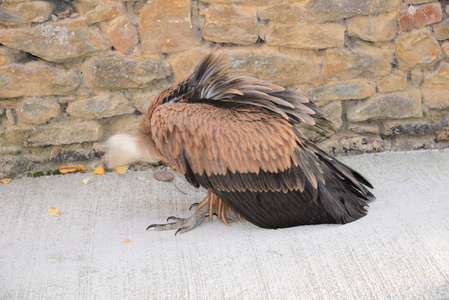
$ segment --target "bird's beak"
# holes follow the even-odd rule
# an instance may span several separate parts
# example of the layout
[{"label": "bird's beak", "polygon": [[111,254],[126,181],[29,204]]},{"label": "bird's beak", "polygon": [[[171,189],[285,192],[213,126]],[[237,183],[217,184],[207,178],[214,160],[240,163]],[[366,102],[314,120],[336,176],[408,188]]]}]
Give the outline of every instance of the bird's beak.
[{"label": "bird's beak", "polygon": [[108,166],[108,157],[106,154],[101,157],[101,158],[103,169],[108,172],[112,171],[111,170]]}]

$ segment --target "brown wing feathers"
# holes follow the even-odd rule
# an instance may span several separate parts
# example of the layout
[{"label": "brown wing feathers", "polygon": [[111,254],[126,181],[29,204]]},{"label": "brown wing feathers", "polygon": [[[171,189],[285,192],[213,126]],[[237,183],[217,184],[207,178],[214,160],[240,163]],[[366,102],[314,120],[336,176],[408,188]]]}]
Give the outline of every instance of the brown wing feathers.
[{"label": "brown wing feathers", "polygon": [[314,125],[314,118],[328,120],[324,113],[314,104],[304,97],[267,82],[249,77],[232,75],[224,71],[225,65],[219,56],[212,53],[202,59],[189,77],[176,86],[165,92],[162,105],[150,109],[150,119],[151,137],[162,156],[183,174],[190,183],[197,187],[201,186],[212,191],[231,207],[249,221],[261,227],[276,228],[307,224],[332,223],[346,223],[366,215],[366,200],[373,195],[364,186],[372,187],[361,175],[325,153],[303,137],[293,123],[302,122]]}]

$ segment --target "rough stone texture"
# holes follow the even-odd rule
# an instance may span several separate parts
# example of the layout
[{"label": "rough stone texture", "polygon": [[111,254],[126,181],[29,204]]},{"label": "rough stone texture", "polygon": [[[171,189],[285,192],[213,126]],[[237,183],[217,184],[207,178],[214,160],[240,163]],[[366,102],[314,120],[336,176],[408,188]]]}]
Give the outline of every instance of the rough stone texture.
[{"label": "rough stone texture", "polygon": [[425,135],[431,132],[431,125],[426,120],[420,119],[408,119],[404,120],[391,120],[383,122],[383,127],[382,134],[387,136],[398,135]]},{"label": "rough stone texture", "polygon": [[67,146],[55,146],[51,151],[50,155],[49,160],[53,162],[66,162],[83,161],[87,160],[92,159],[94,155],[93,151],[84,148],[80,145],[71,145]]},{"label": "rough stone texture", "polygon": [[308,82],[319,77],[320,75],[320,66],[318,61],[299,59],[294,59],[287,56],[269,54],[258,51],[251,52],[235,51],[230,51],[230,60],[232,68],[238,72],[244,74],[246,74],[284,86],[290,86],[304,82]]},{"label": "rough stone texture", "polygon": [[371,83],[366,79],[355,79],[353,80],[345,81],[341,82],[331,83],[321,86],[307,92],[308,98],[314,101],[339,100],[359,99],[363,99],[368,97],[375,93],[375,85]]},{"label": "rough stone texture", "polygon": [[442,46],[442,50],[445,57],[448,58],[449,58],[449,42],[446,42],[441,45]]},{"label": "rough stone texture", "polygon": [[6,129],[6,137],[11,143],[28,147],[39,147],[51,145],[60,145],[80,143],[98,141],[102,136],[102,127],[95,121],[88,121],[84,122],[65,122],[36,126],[15,126]]},{"label": "rough stone texture", "polygon": [[66,110],[68,114],[74,117],[82,118],[88,120],[94,119],[105,118],[125,114],[129,114],[134,113],[135,109],[132,104],[125,96],[123,93],[119,92],[111,94],[112,93],[102,92],[98,96],[86,99],[82,99],[69,103]]},{"label": "rough stone texture", "polygon": [[397,34],[398,30],[397,19],[397,15],[394,11],[393,13],[388,13],[376,15],[364,16],[358,16],[351,18],[347,20],[347,31],[350,36],[354,36],[362,39],[368,41],[374,42],[385,41],[389,41],[395,38]]},{"label": "rough stone texture", "polygon": [[19,121],[22,122],[34,124],[44,124],[51,120],[51,119],[59,117],[60,113],[60,106],[57,101],[53,100],[45,99],[39,97],[35,97],[23,100],[17,110]]},{"label": "rough stone texture", "polygon": [[35,62],[29,62],[25,64],[12,64],[6,67],[0,68],[0,82],[4,83],[3,87],[0,90],[0,98],[9,98],[25,96],[67,95],[73,93],[80,84],[80,79],[76,72],[68,72],[62,69],[53,67],[46,63],[37,61]]},{"label": "rough stone texture", "polygon": [[353,16],[362,15],[372,15],[385,12],[393,11],[401,5],[401,0],[363,0],[359,1],[347,0],[311,0],[307,5],[313,15],[313,17],[320,21],[333,21],[342,19]]},{"label": "rough stone texture", "polygon": [[62,62],[84,57],[99,53],[109,49],[109,45],[105,37],[93,28],[88,27],[86,23],[82,20],[71,20],[69,19],[53,23],[46,23],[35,27],[23,29],[0,29],[0,43],[11,48],[27,52],[48,61],[55,62]]},{"label": "rough stone texture", "polygon": [[436,39],[440,41],[449,39],[449,19],[446,19],[441,22],[434,25],[433,26],[434,36],[435,34]]},{"label": "rough stone texture", "polygon": [[302,21],[307,17],[305,9],[299,5],[295,4],[289,4],[283,3],[281,4],[277,4],[272,6],[260,8],[258,11],[258,16],[261,20],[273,22],[281,24],[291,24],[298,23]]},{"label": "rough stone texture", "polygon": [[406,4],[407,3],[414,4],[420,4],[432,2],[437,1],[439,0],[407,0]]},{"label": "rough stone texture", "polygon": [[37,23],[41,23],[47,21],[52,13],[55,7],[53,3],[45,1],[36,1],[32,2],[28,2],[9,4],[10,5],[0,3],[0,24],[7,25],[19,25],[33,22]]},{"label": "rough stone texture", "polygon": [[376,134],[380,132],[378,124],[374,123],[370,121],[366,121],[368,122],[364,122],[352,123],[348,125],[348,129],[354,132],[366,134]]},{"label": "rough stone texture", "polygon": [[423,73],[421,69],[415,69],[410,71],[411,82],[413,87],[419,87],[422,82],[424,77]]},{"label": "rough stone texture", "polygon": [[190,0],[176,0],[172,1],[160,0],[148,1],[140,15],[140,32],[142,47],[145,54],[161,53],[170,53],[182,51],[193,47],[200,44],[201,39],[200,34],[197,29],[193,27],[190,18]]},{"label": "rough stone texture", "polygon": [[386,93],[405,90],[407,87],[407,76],[405,75],[392,75],[379,79],[377,83],[378,91],[382,93]]},{"label": "rough stone texture", "polygon": [[88,11],[85,16],[86,20],[88,24],[93,24],[109,20],[114,18],[118,16],[119,14],[119,7],[116,5],[112,5],[110,6],[102,6],[97,8],[93,10]]},{"label": "rough stone texture", "polygon": [[400,70],[410,70],[414,68],[420,68],[432,65],[439,61],[442,57],[441,49],[439,43],[427,29],[421,29],[400,35],[397,40],[396,53]]},{"label": "rough stone texture", "polygon": [[370,78],[384,76],[388,75],[391,70],[391,54],[383,49],[360,43],[356,43],[351,49],[351,51],[343,49],[330,49],[325,52],[325,60],[323,69],[325,77],[331,77],[335,76],[343,80],[352,79],[358,77]]},{"label": "rough stone texture", "polygon": [[341,137],[335,136],[319,144],[320,148],[329,153],[333,155],[340,154],[355,154],[368,153],[379,152],[387,150],[391,148],[391,143],[387,141],[377,138],[366,136],[345,136]]},{"label": "rough stone texture", "polygon": [[119,17],[111,21],[107,30],[107,37],[111,45],[120,52],[124,54],[129,54],[134,48],[138,43],[139,39],[137,30],[126,17]]},{"label": "rough stone texture", "polygon": [[204,39],[220,43],[228,43],[248,45],[253,44],[256,42],[259,36],[257,22],[257,10],[253,8],[242,7],[238,6],[220,5],[211,5],[206,9],[205,18],[205,25],[202,31],[202,35]]},{"label": "rough stone texture", "polygon": [[431,122],[436,134],[436,140],[439,141],[449,141],[449,113],[448,109],[443,111],[432,111],[431,116]]},{"label": "rough stone texture", "polygon": [[402,30],[409,30],[413,28],[435,23],[440,22],[442,18],[442,13],[441,4],[438,2],[434,2],[420,6],[406,5],[399,13],[399,25]]},{"label": "rough stone texture", "polygon": [[302,23],[293,25],[289,25],[270,23],[268,27],[265,39],[267,45],[282,46],[286,47],[310,49],[322,49],[336,47],[343,47],[344,43],[344,34],[347,27],[339,23],[328,23],[324,24],[306,23]]},{"label": "rough stone texture", "polygon": [[83,71],[87,86],[92,89],[115,89],[134,88],[146,85],[157,79],[163,79],[170,75],[169,67],[167,63],[161,55],[157,55],[132,58],[113,55],[90,58],[83,64]]},{"label": "rough stone texture", "polygon": [[24,52],[5,47],[0,46],[0,67],[6,66],[10,64],[17,63],[24,61],[27,57],[27,54]]},{"label": "rough stone texture", "polygon": [[318,106],[323,109],[323,110],[330,119],[332,123],[331,127],[335,130],[339,130],[342,126],[343,122],[342,117],[343,108],[342,107],[342,103],[338,101],[332,101],[330,102],[317,102]]},{"label": "rough stone texture", "polygon": [[437,70],[433,72],[427,73],[421,87],[422,92],[423,96],[423,100],[424,105],[430,108],[435,109],[442,109],[449,108],[449,63],[446,62],[442,62]]},{"label": "rough stone texture", "polygon": [[413,89],[408,91],[398,92],[386,94],[378,94],[368,99],[359,101],[354,105],[349,106],[347,109],[347,117],[350,122],[357,122],[376,119],[398,119],[414,117],[422,117],[421,100],[421,92],[417,89]]},{"label": "rough stone texture", "polygon": [[149,105],[160,92],[162,90],[156,89],[158,90],[154,90],[146,92],[139,92],[132,95],[131,100],[138,111],[144,114],[148,113],[148,109]]}]

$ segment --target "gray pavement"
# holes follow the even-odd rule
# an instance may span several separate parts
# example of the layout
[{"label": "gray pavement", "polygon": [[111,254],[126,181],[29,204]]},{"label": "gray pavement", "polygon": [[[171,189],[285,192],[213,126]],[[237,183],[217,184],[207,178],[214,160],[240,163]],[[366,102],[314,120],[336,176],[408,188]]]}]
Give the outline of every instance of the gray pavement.
[{"label": "gray pavement", "polygon": [[[345,162],[365,174],[375,187],[376,201],[372,203],[367,217],[351,224],[307,226],[276,230],[261,229],[247,222],[234,223],[229,228],[219,221],[205,222],[192,231],[175,237],[173,231],[157,232],[144,230],[150,224],[163,221],[170,215],[187,216],[190,203],[201,199],[205,193],[189,186],[179,175],[173,181],[186,195],[177,190],[172,183],[156,181],[152,178],[153,171],[135,172],[124,175],[110,174],[99,176],[83,174],[16,179],[7,185],[0,185],[0,299],[449,299],[449,151],[435,151],[374,154],[341,158]],[[59,217],[50,217],[47,209],[52,206],[62,209]],[[91,177],[89,185],[82,184],[82,178]]]}]

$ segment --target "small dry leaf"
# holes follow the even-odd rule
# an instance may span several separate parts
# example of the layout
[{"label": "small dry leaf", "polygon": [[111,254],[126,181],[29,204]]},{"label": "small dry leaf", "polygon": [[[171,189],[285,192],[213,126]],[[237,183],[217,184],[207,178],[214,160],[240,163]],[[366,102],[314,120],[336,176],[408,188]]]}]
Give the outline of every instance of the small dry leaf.
[{"label": "small dry leaf", "polygon": [[122,242],[126,243],[130,243],[130,239],[128,238],[127,238]]},{"label": "small dry leaf", "polygon": [[50,216],[57,217],[60,215],[60,209],[55,209],[55,207],[51,207],[50,206],[49,211]]},{"label": "small dry leaf", "polygon": [[378,153],[374,153],[374,156],[378,156]]},{"label": "small dry leaf", "polygon": [[113,171],[117,173],[122,175],[125,174],[128,168],[128,165],[123,165],[121,166],[120,166],[113,168]]},{"label": "small dry leaf", "polygon": [[153,174],[153,176],[156,180],[163,181],[170,181],[174,179],[174,175],[172,173],[165,171],[158,171]]},{"label": "small dry leaf", "polygon": [[100,175],[104,175],[105,173],[104,168],[100,166],[101,167],[96,168],[93,172],[93,174]]},{"label": "small dry leaf", "polygon": [[59,170],[62,174],[76,172],[86,172],[86,168],[85,167],[81,165],[76,165],[78,166],[61,166],[59,169]]},{"label": "small dry leaf", "polygon": [[13,180],[10,178],[3,178],[5,179],[1,179],[0,182],[4,184],[7,184],[11,182]]},{"label": "small dry leaf", "polygon": [[86,177],[88,178],[84,178],[82,181],[82,183],[87,185],[90,181],[90,178]]}]

